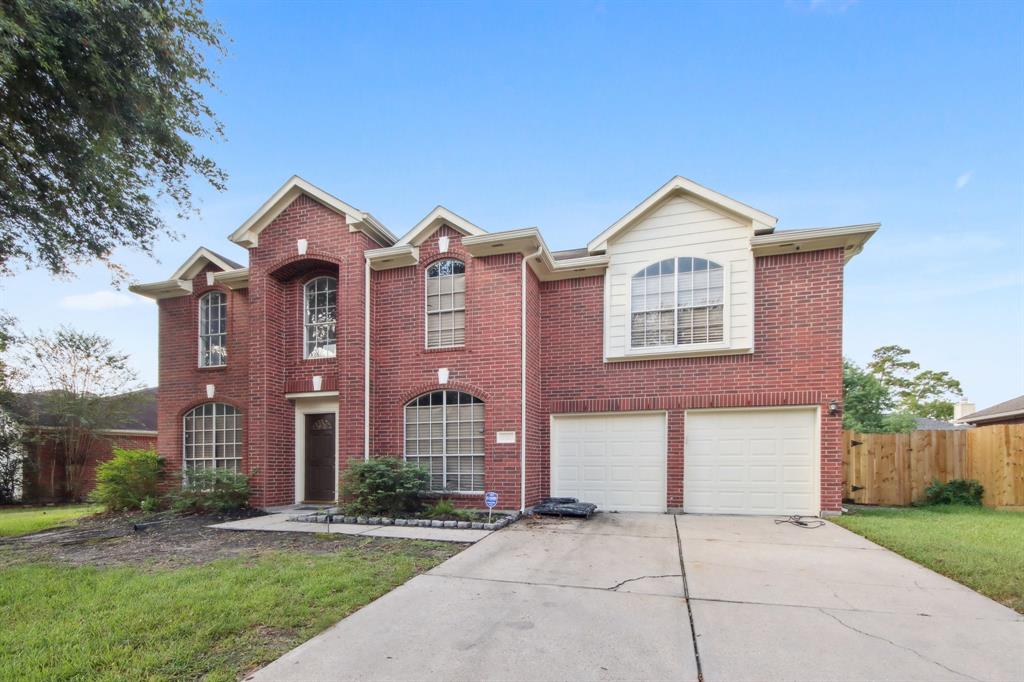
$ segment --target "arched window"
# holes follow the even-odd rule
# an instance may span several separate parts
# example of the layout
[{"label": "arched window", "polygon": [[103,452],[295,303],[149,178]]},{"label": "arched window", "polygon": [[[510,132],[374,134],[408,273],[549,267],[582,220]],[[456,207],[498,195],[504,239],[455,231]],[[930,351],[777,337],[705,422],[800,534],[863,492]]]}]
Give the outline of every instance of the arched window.
[{"label": "arched window", "polygon": [[458,492],[478,492],[484,490],[484,405],[481,400],[467,393],[456,391],[436,391],[418,397],[405,406],[405,459],[410,463],[422,466],[430,472],[430,489]]},{"label": "arched window", "polygon": [[650,347],[720,342],[724,340],[724,268],[719,264],[702,258],[682,257],[660,261],[645,268],[633,276],[631,286],[631,347]]},{"label": "arched window", "polygon": [[183,456],[185,472],[210,469],[224,469],[235,472],[240,470],[242,451],[242,427],[241,414],[231,405],[220,403],[206,403],[196,407],[185,414],[183,421]]},{"label": "arched window", "polygon": [[201,297],[199,304],[199,367],[211,367],[227,365],[227,298],[224,293],[217,291],[212,291]]},{"label": "arched window", "polygon": [[322,276],[308,281],[304,287],[304,357],[308,359],[327,358],[336,357],[337,284],[336,277]]},{"label": "arched window", "polygon": [[446,259],[432,263],[426,270],[426,348],[433,348],[459,346],[464,344],[465,316],[465,266],[460,260]]}]

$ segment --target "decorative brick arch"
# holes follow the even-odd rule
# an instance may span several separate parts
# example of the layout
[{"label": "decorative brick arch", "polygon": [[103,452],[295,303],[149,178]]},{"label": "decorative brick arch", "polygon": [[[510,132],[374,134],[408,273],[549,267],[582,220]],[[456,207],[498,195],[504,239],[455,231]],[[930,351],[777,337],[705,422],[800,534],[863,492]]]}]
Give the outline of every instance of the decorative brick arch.
[{"label": "decorative brick arch", "polygon": [[277,260],[266,269],[267,275],[281,282],[290,281],[314,273],[324,271],[338,272],[343,264],[343,260],[324,254],[316,252],[308,252],[304,254],[297,254]]},{"label": "decorative brick arch", "polygon": [[467,382],[457,381],[450,381],[446,384],[439,384],[435,383],[423,384],[411,391],[407,391],[403,396],[399,405],[403,408],[416,398],[422,395],[442,390],[452,390],[467,393],[481,400],[486,404],[491,400],[490,394],[479,387]]}]

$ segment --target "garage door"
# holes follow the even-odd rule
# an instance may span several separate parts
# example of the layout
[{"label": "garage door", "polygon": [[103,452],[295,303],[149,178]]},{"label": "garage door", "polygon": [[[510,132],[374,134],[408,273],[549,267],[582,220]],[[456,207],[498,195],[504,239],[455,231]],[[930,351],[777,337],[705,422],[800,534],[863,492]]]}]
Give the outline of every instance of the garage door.
[{"label": "garage door", "polygon": [[694,513],[787,515],[791,514],[816,515],[820,509],[817,491],[818,461],[816,409],[760,409],[686,412],[684,463],[684,511]]},{"label": "garage door", "polygon": [[551,417],[551,490],[553,496],[573,497],[596,504],[604,511],[631,511],[664,512],[666,508],[666,422],[664,413],[629,413],[609,415],[568,415]]}]

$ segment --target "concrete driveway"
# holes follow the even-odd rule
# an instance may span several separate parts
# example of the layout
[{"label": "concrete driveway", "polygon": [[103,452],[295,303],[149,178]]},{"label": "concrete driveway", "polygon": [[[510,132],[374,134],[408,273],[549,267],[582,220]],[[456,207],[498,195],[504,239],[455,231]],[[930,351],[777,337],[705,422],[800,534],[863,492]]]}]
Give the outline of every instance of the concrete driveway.
[{"label": "concrete driveway", "polygon": [[697,680],[701,674],[704,680],[1018,680],[1024,678],[1024,619],[1015,612],[832,524],[811,530],[776,524],[771,518],[605,514],[588,521],[522,522],[488,537],[424,575],[418,576],[251,676],[257,680]]}]

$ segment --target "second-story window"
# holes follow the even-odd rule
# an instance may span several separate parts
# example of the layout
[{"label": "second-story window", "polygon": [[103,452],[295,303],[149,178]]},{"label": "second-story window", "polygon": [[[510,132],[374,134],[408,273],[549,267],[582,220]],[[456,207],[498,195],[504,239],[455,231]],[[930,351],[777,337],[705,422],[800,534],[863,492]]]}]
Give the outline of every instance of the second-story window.
[{"label": "second-story window", "polygon": [[687,346],[723,342],[725,329],[724,276],[723,266],[707,259],[692,257],[682,257],[660,261],[648,266],[634,275],[631,284],[631,347]]},{"label": "second-story window", "polygon": [[465,329],[465,265],[460,260],[446,259],[435,262],[428,267],[426,274],[426,348],[438,348],[464,345]]},{"label": "second-story window", "polygon": [[199,308],[199,367],[214,367],[227,365],[227,299],[224,293],[217,291],[213,291],[206,294],[200,299]]},{"label": "second-story window", "polygon": [[309,281],[304,285],[304,357],[308,359],[329,358],[336,357],[337,284],[335,277],[322,276]]}]

